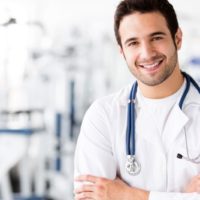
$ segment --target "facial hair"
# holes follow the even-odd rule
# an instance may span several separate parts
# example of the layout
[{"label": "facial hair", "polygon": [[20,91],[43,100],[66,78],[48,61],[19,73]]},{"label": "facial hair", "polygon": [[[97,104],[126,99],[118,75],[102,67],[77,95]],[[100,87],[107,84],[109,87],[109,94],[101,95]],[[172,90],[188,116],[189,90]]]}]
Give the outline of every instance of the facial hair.
[{"label": "facial hair", "polygon": [[[135,63],[136,69],[132,67],[128,64],[126,59],[125,59],[128,66],[131,72],[135,77],[136,79],[140,81],[144,84],[148,86],[154,86],[158,85],[162,83],[167,79],[168,79],[173,72],[176,67],[177,63],[178,57],[176,49],[174,49],[174,52],[171,57],[168,58],[169,62],[165,64],[165,66],[161,66],[162,68],[160,73],[155,73],[155,75],[149,76],[146,75],[146,74],[139,72],[141,71],[137,69],[140,67],[137,62]],[[162,54],[159,54],[152,58],[151,57],[151,62],[152,62],[161,58],[164,60],[161,62],[163,62],[168,59],[166,57],[166,56]],[[162,63],[161,63],[161,65],[164,64]]]}]

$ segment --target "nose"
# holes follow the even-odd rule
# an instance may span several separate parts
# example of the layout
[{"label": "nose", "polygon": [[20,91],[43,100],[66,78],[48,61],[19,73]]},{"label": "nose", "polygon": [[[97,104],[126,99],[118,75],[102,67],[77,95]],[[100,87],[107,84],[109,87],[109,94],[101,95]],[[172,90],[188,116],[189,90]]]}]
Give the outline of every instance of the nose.
[{"label": "nose", "polygon": [[142,44],[141,42],[140,51],[140,59],[146,61],[147,59],[147,61],[152,59],[152,58],[156,56],[156,51],[153,45],[149,42],[143,42]]}]

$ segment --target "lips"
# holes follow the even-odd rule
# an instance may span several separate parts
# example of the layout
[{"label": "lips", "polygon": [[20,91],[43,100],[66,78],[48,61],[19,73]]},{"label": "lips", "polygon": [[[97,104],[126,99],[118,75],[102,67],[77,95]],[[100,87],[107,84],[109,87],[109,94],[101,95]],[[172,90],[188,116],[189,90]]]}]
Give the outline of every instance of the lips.
[{"label": "lips", "polygon": [[157,70],[160,66],[163,61],[163,59],[162,59],[155,61],[151,63],[149,63],[139,64],[138,66],[146,70],[146,71],[150,71],[151,72]]}]

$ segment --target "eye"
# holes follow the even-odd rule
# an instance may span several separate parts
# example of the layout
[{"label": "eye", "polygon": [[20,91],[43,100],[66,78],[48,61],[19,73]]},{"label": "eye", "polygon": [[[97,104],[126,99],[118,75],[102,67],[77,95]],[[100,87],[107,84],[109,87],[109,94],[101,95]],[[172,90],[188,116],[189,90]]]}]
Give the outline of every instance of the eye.
[{"label": "eye", "polygon": [[133,41],[129,43],[128,44],[129,48],[131,46],[136,46],[140,43],[137,41]]},{"label": "eye", "polygon": [[152,41],[156,41],[161,40],[164,38],[160,36],[156,36],[152,38]]}]

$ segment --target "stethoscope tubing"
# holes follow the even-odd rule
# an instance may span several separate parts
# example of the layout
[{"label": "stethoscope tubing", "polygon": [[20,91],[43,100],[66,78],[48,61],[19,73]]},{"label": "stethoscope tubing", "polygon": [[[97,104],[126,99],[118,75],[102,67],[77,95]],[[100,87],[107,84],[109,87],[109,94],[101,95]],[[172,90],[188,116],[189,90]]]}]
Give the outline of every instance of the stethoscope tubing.
[{"label": "stethoscope tubing", "polygon": [[190,80],[189,75],[188,75],[185,73],[183,73],[183,74],[186,79],[186,87],[179,102],[179,106],[182,111],[184,101],[189,91],[190,87]]},{"label": "stethoscope tubing", "polygon": [[[132,87],[131,90],[129,97],[128,107],[127,116],[127,120],[126,139],[126,153],[128,157],[128,155],[135,156],[135,102],[137,90],[137,86],[138,86],[137,82],[135,82]],[[188,93],[190,88],[190,84],[191,82],[200,94],[200,88],[193,78],[191,76],[184,72],[182,72],[186,80],[186,86],[184,91],[179,102],[179,106],[182,111],[183,105],[183,104]],[[194,160],[192,159],[191,159],[189,160]]]},{"label": "stethoscope tubing", "polygon": [[135,119],[135,99],[137,91],[137,82],[135,82],[131,90],[130,94],[128,107],[127,126],[126,143],[126,151],[127,155],[135,155]]}]

